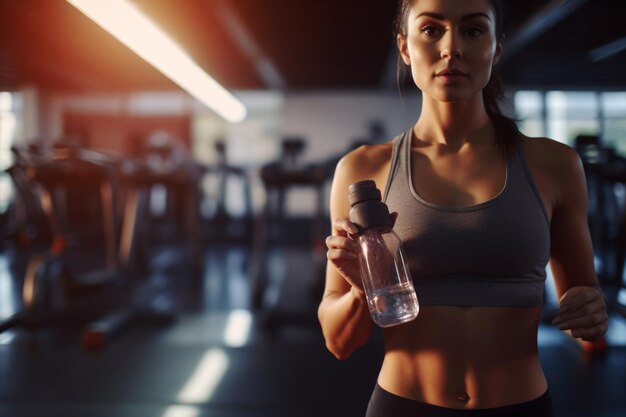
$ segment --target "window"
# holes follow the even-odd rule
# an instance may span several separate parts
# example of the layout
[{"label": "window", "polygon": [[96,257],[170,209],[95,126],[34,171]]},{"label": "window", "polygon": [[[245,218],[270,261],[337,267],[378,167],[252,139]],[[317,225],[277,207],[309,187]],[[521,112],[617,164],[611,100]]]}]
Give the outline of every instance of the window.
[{"label": "window", "polygon": [[13,160],[11,151],[11,147],[19,133],[18,115],[21,108],[21,95],[7,92],[0,92],[0,170],[0,208],[0,214],[5,212],[12,199],[12,187],[10,177],[3,171],[12,165]]},{"label": "window", "polygon": [[580,135],[600,135],[600,123],[598,115],[598,106],[596,93],[592,92],[571,92],[551,91],[546,94],[546,117],[547,129],[546,136],[567,144],[573,146],[576,137]]},{"label": "window", "polygon": [[522,132],[528,136],[533,137],[545,136],[545,129],[543,111],[543,94],[535,91],[518,91],[514,97],[514,105],[519,127]]},{"label": "window", "polygon": [[614,148],[622,156],[626,156],[626,92],[561,91],[517,91],[514,96],[515,114],[519,121],[520,131],[529,136],[545,136],[573,146],[577,135],[598,135],[605,146]]},{"label": "window", "polygon": [[619,155],[626,157],[626,92],[613,92],[611,93],[604,93],[600,96],[602,115],[602,138],[604,146],[610,147],[614,148]]}]

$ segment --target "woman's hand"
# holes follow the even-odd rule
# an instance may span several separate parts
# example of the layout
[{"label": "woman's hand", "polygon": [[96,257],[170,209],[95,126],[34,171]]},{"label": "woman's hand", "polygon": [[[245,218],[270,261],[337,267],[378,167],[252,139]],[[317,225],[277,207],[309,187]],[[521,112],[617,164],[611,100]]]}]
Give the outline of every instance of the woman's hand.
[{"label": "woman's hand", "polygon": [[358,245],[350,236],[358,234],[358,228],[351,222],[347,219],[343,218],[333,221],[332,227],[334,233],[326,238],[326,244],[328,248],[327,254],[327,258],[344,279],[354,288],[362,292],[363,290],[358,261]]},{"label": "woman's hand", "polygon": [[[356,235],[359,231],[356,225],[343,217],[334,221],[332,225],[333,231],[333,235],[326,237],[326,244],[328,248],[327,254],[327,258],[333,265],[340,274],[352,287],[353,291],[357,291],[359,296],[365,296],[360,273],[358,255],[359,257],[359,248],[352,236]],[[392,224],[395,224],[398,214],[397,212],[391,213]]]},{"label": "woman's hand", "polygon": [[608,316],[606,310],[606,306],[603,295],[598,288],[587,286],[577,286],[569,289],[561,298],[559,302],[559,313],[552,323],[557,326],[562,330],[570,330],[573,337],[588,341],[593,341],[603,335],[607,331]]}]

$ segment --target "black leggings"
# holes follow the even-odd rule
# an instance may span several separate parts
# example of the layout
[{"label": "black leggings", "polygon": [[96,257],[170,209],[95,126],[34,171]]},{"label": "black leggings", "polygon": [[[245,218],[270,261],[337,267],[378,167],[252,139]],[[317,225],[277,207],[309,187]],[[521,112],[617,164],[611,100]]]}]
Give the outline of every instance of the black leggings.
[{"label": "black leggings", "polygon": [[494,408],[480,409],[453,409],[429,404],[395,395],[385,390],[376,384],[368,406],[366,417],[490,417],[554,417],[552,400],[548,390],[542,396],[527,402]]}]

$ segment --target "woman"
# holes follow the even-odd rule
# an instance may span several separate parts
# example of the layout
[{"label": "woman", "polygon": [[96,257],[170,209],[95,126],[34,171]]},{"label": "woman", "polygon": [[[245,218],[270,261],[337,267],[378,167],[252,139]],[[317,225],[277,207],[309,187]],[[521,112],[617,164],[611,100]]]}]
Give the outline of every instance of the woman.
[{"label": "woman", "polygon": [[385,356],[368,409],[368,416],[552,415],[552,404],[537,352],[537,332],[542,304],[545,268],[549,260],[559,296],[560,311],[554,323],[577,339],[592,341],[605,333],[608,319],[605,304],[597,283],[587,222],[587,198],[584,174],[576,152],[548,138],[525,138],[511,121],[498,113],[491,71],[501,56],[503,45],[499,2],[487,0],[402,0],[398,11],[397,42],[402,61],[410,68],[414,82],[423,94],[422,111],[414,127],[387,144],[358,147],[338,163],[331,191],[332,236],[327,237],[328,261],[326,285],[318,314],[328,349],[339,359],[344,359],[367,341],[373,328],[358,269],[357,248],[351,236],[359,231],[348,219],[348,186],[363,179],[375,180],[391,210],[397,213],[395,229],[403,240],[421,308],[418,318],[409,323],[384,329]]}]

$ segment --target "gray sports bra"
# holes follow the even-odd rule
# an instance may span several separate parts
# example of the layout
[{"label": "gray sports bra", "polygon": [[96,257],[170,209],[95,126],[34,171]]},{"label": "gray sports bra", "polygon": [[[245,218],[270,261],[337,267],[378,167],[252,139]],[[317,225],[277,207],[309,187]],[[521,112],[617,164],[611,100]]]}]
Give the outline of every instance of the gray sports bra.
[{"label": "gray sports bra", "polygon": [[547,213],[528,169],[521,145],[507,161],[505,186],[497,196],[481,204],[463,207],[440,206],[423,200],[415,191],[411,178],[411,156],[412,128],[394,139],[391,166],[384,197],[390,211],[399,213],[394,229],[403,242],[409,267],[421,305],[490,306],[510,306],[529,307],[542,305],[546,271],[550,250],[550,228]]}]

